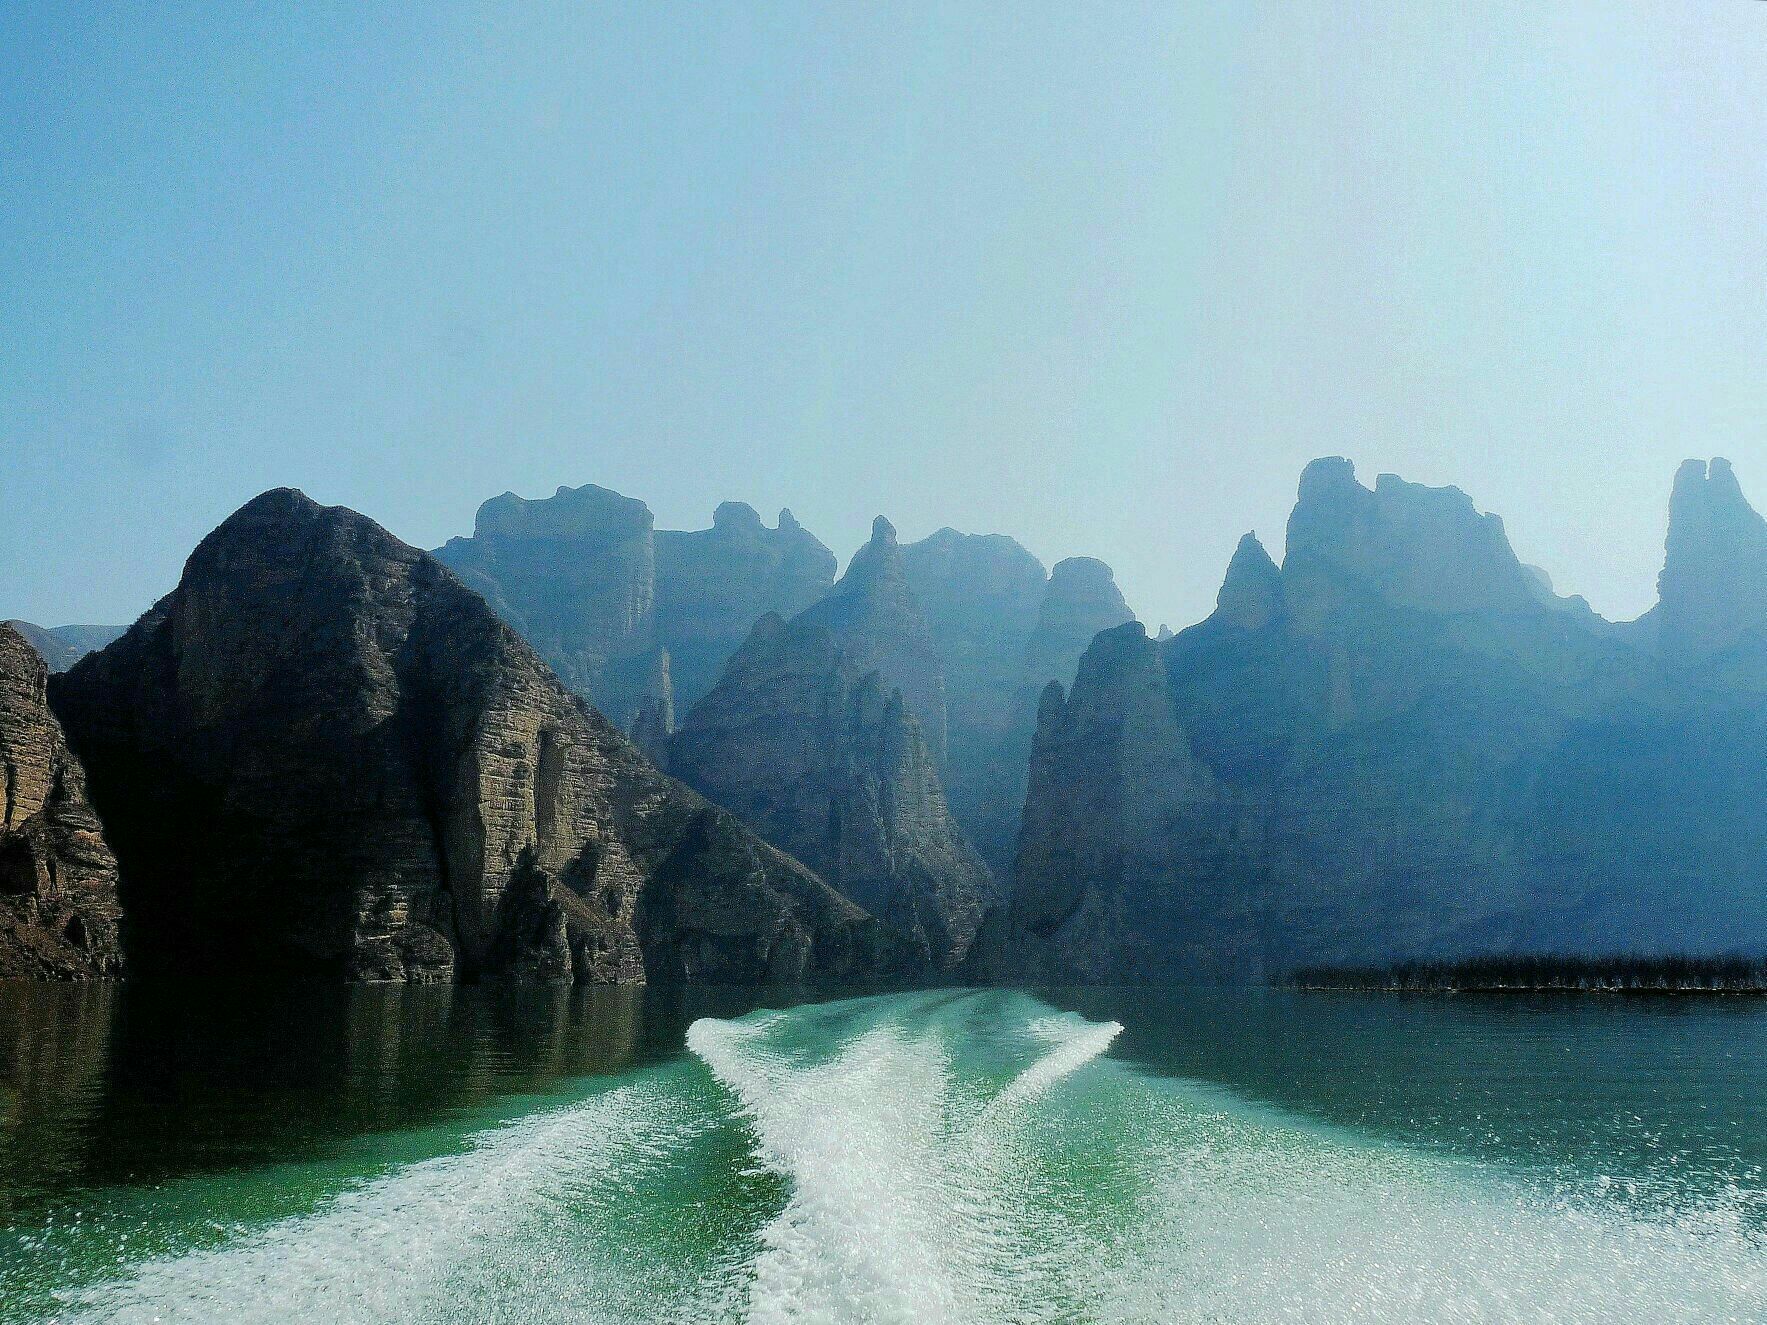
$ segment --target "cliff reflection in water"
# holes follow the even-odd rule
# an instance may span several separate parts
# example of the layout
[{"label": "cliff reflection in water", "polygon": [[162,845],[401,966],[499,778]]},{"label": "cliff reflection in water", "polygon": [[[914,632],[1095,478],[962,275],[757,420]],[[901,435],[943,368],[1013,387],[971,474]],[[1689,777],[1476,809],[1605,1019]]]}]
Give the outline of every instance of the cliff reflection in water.
[{"label": "cliff reflection in water", "polygon": [[698,1015],[734,1015],[751,1008],[754,995],[737,990],[666,991],[624,987],[516,988],[399,985],[266,989],[205,985],[0,985],[0,1219],[42,1196],[67,1196],[71,1187],[117,1183],[150,1184],[191,1173],[265,1163],[324,1158],[363,1134],[420,1126],[452,1112],[480,1107],[502,1096],[542,1092],[561,1079],[618,1073],[678,1050],[684,1026]]}]

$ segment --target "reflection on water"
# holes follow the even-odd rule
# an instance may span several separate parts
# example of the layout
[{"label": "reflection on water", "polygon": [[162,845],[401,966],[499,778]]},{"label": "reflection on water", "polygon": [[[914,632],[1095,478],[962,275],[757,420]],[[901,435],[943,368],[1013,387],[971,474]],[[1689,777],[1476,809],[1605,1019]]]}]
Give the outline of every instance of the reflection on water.
[{"label": "reflection on water", "polygon": [[753,994],[731,990],[661,991],[626,988],[475,988],[443,986],[259,989],[206,986],[0,984],[0,1217],[70,1187],[152,1183],[182,1174],[324,1156],[337,1144],[366,1133],[414,1127],[500,1097],[540,1090],[555,1079],[614,1073],[680,1052],[685,1026],[698,1015],[737,1015],[753,1006]]},{"label": "reflection on water", "polygon": [[[366,986],[342,989],[0,984],[0,1215],[70,1188],[158,1182],[185,1174],[328,1156],[355,1137],[416,1127],[571,1078],[610,1075],[682,1055],[687,1025],[700,1016],[735,1017],[757,1006],[754,991]],[[1601,1170],[1666,1184],[1758,1179],[1767,1168],[1767,1001],[1747,999],[1556,997],[1524,998],[1418,997],[1214,989],[1062,989],[1038,991],[1053,1006],[1125,1027],[1112,1056],[1158,1074],[1212,1083],[1301,1114],[1456,1153]],[[867,1015],[862,1002],[826,1009],[822,1022]]]},{"label": "reflection on water", "polygon": [[1364,1325],[1767,1321],[1767,1004],[1711,1001],[1408,999],[1221,990],[922,991],[752,1014],[744,993],[384,988],[229,995],[206,990],[0,989],[0,1078],[8,1082],[0,1146],[0,1320],[79,1322],[500,1322],[908,1325],[1014,1321]]}]

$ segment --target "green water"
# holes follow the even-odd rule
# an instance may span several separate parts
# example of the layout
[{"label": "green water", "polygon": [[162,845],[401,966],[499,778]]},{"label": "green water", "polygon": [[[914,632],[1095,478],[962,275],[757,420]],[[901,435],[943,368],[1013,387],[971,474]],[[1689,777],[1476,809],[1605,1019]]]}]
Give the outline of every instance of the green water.
[{"label": "green water", "polygon": [[754,1010],[744,994],[383,989],[287,992],[0,987],[0,1321],[1145,1322],[1767,1321],[1767,1006],[1750,1000],[1418,999],[1248,991],[940,991]]}]

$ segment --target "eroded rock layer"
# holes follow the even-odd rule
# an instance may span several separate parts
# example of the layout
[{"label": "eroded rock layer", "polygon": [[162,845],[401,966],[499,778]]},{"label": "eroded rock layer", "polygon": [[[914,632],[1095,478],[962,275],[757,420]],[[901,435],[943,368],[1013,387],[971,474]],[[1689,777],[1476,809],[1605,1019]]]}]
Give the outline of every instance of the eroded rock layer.
[{"label": "eroded rock layer", "polygon": [[[56,704],[90,770],[94,797],[113,829],[136,959],[143,970],[283,971],[351,980],[627,982],[650,978],[743,982],[870,977],[894,968],[895,948],[879,925],[805,869],[654,768],[601,716],[568,691],[520,637],[433,557],[404,545],[366,518],[283,489],[258,497],[207,537],[191,556],[180,584],[119,641],[55,681]],[[647,602],[615,582],[592,591],[614,616],[642,616]],[[581,512],[509,511],[524,530],[570,531]],[[648,515],[629,511],[609,555],[642,563],[631,539],[648,528]]]},{"label": "eroded rock layer", "polygon": [[669,746],[669,770],[740,816],[769,840],[811,865],[843,893],[911,937],[933,966],[949,969],[965,958],[994,890],[993,878],[949,813],[933,750],[902,684],[914,684],[923,711],[942,712],[942,682],[928,632],[903,573],[902,554],[886,521],[879,521],[873,539],[829,597],[787,623],[772,615],[761,621],[711,693],[696,705]]},{"label": "eroded rock layer", "polygon": [[116,863],[86,794],[84,771],[69,750],[47,700],[47,666],[37,651],[9,624],[0,624],[0,978],[70,979],[117,976],[122,969]]}]

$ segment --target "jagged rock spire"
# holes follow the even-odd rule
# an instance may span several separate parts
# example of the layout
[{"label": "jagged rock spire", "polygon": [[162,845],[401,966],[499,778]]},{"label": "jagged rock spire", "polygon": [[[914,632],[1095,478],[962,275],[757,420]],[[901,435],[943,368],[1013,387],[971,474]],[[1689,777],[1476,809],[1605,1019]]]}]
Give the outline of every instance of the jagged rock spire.
[{"label": "jagged rock spire", "polygon": [[1248,532],[1240,541],[1231,560],[1218,596],[1216,617],[1247,630],[1259,629],[1281,613],[1283,601],[1282,573],[1254,533]]},{"label": "jagged rock spire", "polygon": [[1659,579],[1658,640],[1664,654],[1688,660],[1729,648],[1750,632],[1767,632],[1767,521],[1747,502],[1730,462],[1716,457],[1708,463],[1689,459],[1678,470],[1671,500],[1664,566]]}]

